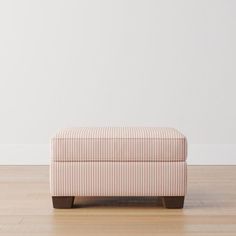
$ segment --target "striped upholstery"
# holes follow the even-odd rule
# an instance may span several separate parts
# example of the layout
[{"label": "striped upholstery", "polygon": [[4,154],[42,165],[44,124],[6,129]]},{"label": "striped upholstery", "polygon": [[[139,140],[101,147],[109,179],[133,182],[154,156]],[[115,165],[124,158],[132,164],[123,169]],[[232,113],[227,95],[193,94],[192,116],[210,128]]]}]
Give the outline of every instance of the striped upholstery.
[{"label": "striped upholstery", "polygon": [[50,187],[52,196],[184,196],[186,192],[187,172],[186,160],[187,156],[187,142],[185,136],[176,130],[171,128],[135,128],[117,127],[115,128],[75,128],[63,130],[56,134],[51,141]]},{"label": "striped upholstery", "polygon": [[186,162],[54,162],[51,167],[51,190],[54,196],[184,196],[186,192],[186,181],[187,179]]},{"label": "striped upholstery", "polygon": [[52,138],[52,157],[53,161],[185,161],[187,154],[187,145],[186,138],[181,133],[174,129],[170,128],[120,128],[79,128],[62,130]]}]

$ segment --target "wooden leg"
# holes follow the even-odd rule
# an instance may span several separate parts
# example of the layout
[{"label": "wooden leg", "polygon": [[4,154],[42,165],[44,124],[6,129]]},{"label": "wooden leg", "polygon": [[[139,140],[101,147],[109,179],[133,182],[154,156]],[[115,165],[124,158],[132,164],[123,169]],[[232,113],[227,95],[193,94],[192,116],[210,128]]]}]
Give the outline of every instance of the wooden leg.
[{"label": "wooden leg", "polygon": [[74,199],[74,197],[72,196],[52,196],[53,207],[55,208],[62,209],[68,209],[73,207]]},{"label": "wooden leg", "polygon": [[174,209],[178,209],[183,208],[184,204],[184,196],[165,196],[167,197],[162,197],[162,201],[165,208]]}]

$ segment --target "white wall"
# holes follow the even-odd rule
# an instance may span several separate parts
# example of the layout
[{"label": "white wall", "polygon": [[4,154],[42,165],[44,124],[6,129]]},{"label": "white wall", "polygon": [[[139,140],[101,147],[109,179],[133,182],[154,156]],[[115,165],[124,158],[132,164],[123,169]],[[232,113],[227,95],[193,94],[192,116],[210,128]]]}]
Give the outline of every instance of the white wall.
[{"label": "white wall", "polygon": [[236,91],[236,0],[161,0],[42,0],[38,1],[24,0],[1,0],[0,6],[0,164],[47,164],[49,160],[49,139],[60,127],[83,126],[173,126],[182,131],[189,138],[189,164],[236,164]]}]

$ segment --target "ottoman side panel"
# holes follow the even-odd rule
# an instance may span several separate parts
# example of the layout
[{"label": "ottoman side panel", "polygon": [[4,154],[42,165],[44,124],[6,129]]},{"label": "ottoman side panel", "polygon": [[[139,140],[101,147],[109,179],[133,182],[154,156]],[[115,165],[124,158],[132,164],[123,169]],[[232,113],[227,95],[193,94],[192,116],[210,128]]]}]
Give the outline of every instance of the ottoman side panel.
[{"label": "ottoman side panel", "polygon": [[183,196],[186,194],[187,182],[187,169],[186,162],[52,162],[51,167],[50,181],[51,187],[51,195],[54,196]]}]

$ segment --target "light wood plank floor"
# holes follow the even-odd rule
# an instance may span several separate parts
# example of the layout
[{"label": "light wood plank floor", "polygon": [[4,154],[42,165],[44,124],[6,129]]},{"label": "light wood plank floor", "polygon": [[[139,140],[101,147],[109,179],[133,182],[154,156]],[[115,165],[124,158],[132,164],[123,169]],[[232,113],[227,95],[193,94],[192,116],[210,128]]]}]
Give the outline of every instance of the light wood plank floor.
[{"label": "light wood plank floor", "polygon": [[144,199],[146,198],[139,199],[131,198],[125,199],[121,198],[103,199],[76,199],[76,202],[81,203],[81,208],[76,208],[68,210],[55,210],[52,208],[51,199],[49,195],[49,181],[48,166],[0,166],[0,236],[7,236],[12,235],[17,236],[40,236],[55,235],[59,236],[88,235],[161,235],[201,235],[208,236],[227,235],[236,236],[236,166],[189,166],[188,193],[185,204],[184,210],[172,210],[162,208],[158,200],[154,198]]}]

